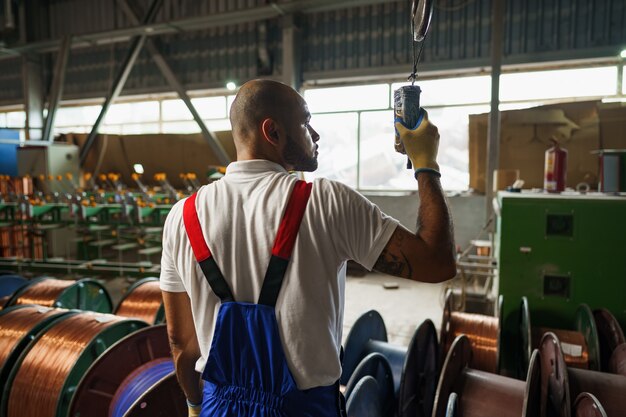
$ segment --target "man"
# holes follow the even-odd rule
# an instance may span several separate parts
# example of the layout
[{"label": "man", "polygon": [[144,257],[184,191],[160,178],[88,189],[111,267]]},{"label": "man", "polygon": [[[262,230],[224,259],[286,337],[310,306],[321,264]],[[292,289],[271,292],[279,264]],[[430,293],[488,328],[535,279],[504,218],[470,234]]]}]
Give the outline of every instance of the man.
[{"label": "man", "polygon": [[187,396],[190,416],[340,416],[338,385],[341,369],[339,356],[342,334],[346,261],[352,259],[371,269],[405,278],[427,282],[439,282],[452,278],[456,272],[452,226],[449,211],[440,184],[436,157],[439,135],[426,116],[418,128],[410,131],[399,123],[395,124],[415,169],[420,198],[419,231],[414,235],[355,191],[339,183],[321,178],[308,185],[287,172],[316,170],[319,136],[310,123],[311,116],[303,98],[287,85],[267,80],[254,80],[242,86],[229,112],[238,161],[229,165],[223,179],[200,189],[197,194],[174,205],[164,227],[161,281],[170,342],[180,384]]}]

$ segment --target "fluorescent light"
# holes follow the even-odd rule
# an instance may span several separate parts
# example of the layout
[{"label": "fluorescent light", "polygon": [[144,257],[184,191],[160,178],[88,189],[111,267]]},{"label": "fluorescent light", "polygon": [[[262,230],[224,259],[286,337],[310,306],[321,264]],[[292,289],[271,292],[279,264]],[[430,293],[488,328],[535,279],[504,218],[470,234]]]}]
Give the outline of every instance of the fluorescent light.
[{"label": "fluorescent light", "polygon": [[622,50],[620,54],[621,58],[622,58],[626,59],[626,49],[625,49],[623,50]]},{"label": "fluorescent light", "polygon": [[142,164],[136,163],[138,164],[134,164],[133,168],[135,172],[136,173],[142,175],[140,174],[144,174],[144,168]]},{"label": "fluorescent light", "polygon": [[228,83],[227,81],[226,87],[229,91],[233,91],[236,90],[237,87],[235,83],[236,82],[230,81]]}]

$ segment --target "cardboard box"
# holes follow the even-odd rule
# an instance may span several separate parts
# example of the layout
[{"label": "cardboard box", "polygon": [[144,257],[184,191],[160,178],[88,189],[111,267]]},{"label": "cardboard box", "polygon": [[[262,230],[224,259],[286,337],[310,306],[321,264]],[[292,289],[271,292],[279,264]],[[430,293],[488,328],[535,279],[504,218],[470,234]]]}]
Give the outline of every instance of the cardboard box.
[{"label": "cardboard box", "polygon": [[[590,102],[566,103],[536,107],[529,109],[501,112],[500,151],[498,169],[519,170],[521,179],[525,181],[524,188],[543,188],[545,151],[552,146],[550,139],[554,137],[568,152],[567,186],[573,187],[582,182],[586,182],[593,188],[597,187],[598,171],[597,156],[592,155],[591,151],[598,149],[600,145],[598,106],[599,102]],[[489,114],[471,115],[469,125],[470,187],[481,193],[485,192],[486,151],[488,119]]]},{"label": "cardboard box", "polygon": [[[129,186],[136,186],[131,176],[134,164],[142,164],[144,169],[143,180],[146,184],[155,184],[152,177],[157,173],[165,173],[170,183],[175,187],[184,187],[183,182],[178,176],[182,173],[195,172],[202,183],[206,183],[206,174],[210,167],[221,165],[204,138],[201,134],[192,134],[186,135],[172,134],[128,135],[112,135],[105,134],[99,135],[81,171],[99,174],[113,172],[121,174],[123,183]],[[231,131],[214,132],[232,161],[237,158]],[[70,143],[74,143],[82,147],[87,138],[87,134],[69,134],[64,137]]]}]

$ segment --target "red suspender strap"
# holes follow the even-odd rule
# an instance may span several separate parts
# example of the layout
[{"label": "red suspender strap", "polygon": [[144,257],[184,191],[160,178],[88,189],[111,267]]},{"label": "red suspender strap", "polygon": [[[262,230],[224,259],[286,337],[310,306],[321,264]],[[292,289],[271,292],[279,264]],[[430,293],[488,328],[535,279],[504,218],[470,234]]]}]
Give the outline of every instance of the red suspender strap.
[{"label": "red suspender strap", "polygon": [[211,257],[211,253],[208,246],[205,241],[199,221],[195,204],[197,195],[197,193],[195,193],[185,200],[183,211],[183,219],[188,238],[192,247],[195,257],[198,262],[201,262]]},{"label": "red suspender strap", "polygon": [[195,258],[199,264],[208,283],[213,291],[223,303],[235,300],[228,285],[214,259],[204,238],[195,205],[197,194],[195,193],[185,201],[183,211],[183,218],[186,232],[194,253]]},{"label": "red suspender strap", "polygon": [[272,255],[286,260],[290,259],[304,213],[311,193],[312,183],[307,183],[304,181],[299,180],[296,183],[289,200],[282,220],[280,224],[272,251]]},{"label": "red suspender strap", "polygon": [[302,220],[311,192],[312,184],[301,181],[297,181],[291,194],[278,230],[269,264],[259,298],[258,304],[270,306],[275,306],[290,259]]}]

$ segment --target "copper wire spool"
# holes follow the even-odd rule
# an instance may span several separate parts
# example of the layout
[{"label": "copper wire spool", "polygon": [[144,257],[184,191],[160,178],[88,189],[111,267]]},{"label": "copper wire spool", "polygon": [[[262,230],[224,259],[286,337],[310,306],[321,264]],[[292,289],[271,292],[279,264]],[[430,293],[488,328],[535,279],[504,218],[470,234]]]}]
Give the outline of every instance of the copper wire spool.
[{"label": "copper wire spool", "polygon": [[29,285],[12,303],[12,305],[20,305],[33,304],[48,307],[53,307],[55,302],[64,290],[75,283],[75,281],[71,280],[42,279]]},{"label": "copper wire spool", "polygon": [[440,342],[443,358],[447,354],[454,340],[461,335],[466,335],[471,343],[472,355],[470,366],[474,369],[494,373],[499,373],[499,354],[501,342],[501,322],[502,296],[498,301],[499,317],[453,311],[452,304],[452,291],[447,291],[442,322]]},{"label": "copper wire spool", "polygon": [[583,369],[599,370],[600,365],[600,349],[598,335],[593,314],[587,305],[581,304],[576,312],[575,325],[575,330],[570,330],[547,328],[532,325],[529,304],[526,297],[522,297],[520,309],[521,362],[520,360],[521,369],[524,373],[532,350],[539,348],[543,335],[550,332],[555,334],[561,342],[564,359],[567,366]]},{"label": "copper wire spool", "polygon": [[[156,360],[167,359],[171,361],[171,356],[166,326],[163,324],[144,328],[133,333],[120,340],[96,360],[83,376],[76,390],[69,412],[69,416],[107,417],[111,416],[110,410],[115,398],[119,393],[126,380],[139,369]],[[169,395],[161,398],[161,411],[171,411],[165,415],[178,415],[172,409],[185,404],[184,400],[177,402],[169,402]],[[186,406],[182,409],[186,413]]]},{"label": "copper wire spool", "polygon": [[4,385],[8,378],[8,376],[19,355],[38,331],[53,320],[57,319],[68,313],[67,310],[57,309],[52,309],[39,306],[17,306],[4,310],[0,315],[0,392],[4,391]]},{"label": "copper wire spool", "polygon": [[19,195],[31,195],[33,192],[33,181],[31,177],[14,177],[12,181],[14,192]]},{"label": "copper wire spool", "polygon": [[78,281],[72,280],[63,280],[44,277],[30,282],[27,286],[23,287],[14,293],[10,300],[4,305],[14,305],[35,304],[48,307],[57,307],[71,309],[76,309],[106,313],[110,313],[112,308],[112,303],[109,295],[104,287],[96,281],[91,279],[83,279]]},{"label": "copper wire spool", "polygon": [[155,324],[164,321],[164,313],[162,295],[158,278],[147,278],[137,282],[128,289],[127,292],[118,305],[115,311],[116,315],[140,319],[145,321],[150,324]]},{"label": "copper wire spool", "polygon": [[538,348],[542,337],[545,333],[552,332],[558,337],[561,342],[565,362],[567,366],[585,369],[589,369],[589,355],[586,340],[581,332],[544,328],[538,327],[540,328],[532,328],[533,348],[534,349]]},{"label": "copper wire spool", "polygon": [[536,350],[532,356],[530,368],[525,382],[519,380],[477,370],[470,367],[473,350],[470,339],[464,334],[455,339],[447,355],[439,380],[432,417],[535,417],[539,416],[540,380],[539,355]]},{"label": "copper wire spool", "polygon": [[587,392],[593,394],[603,406],[608,416],[622,416],[626,407],[626,380],[623,376],[589,370],[579,369],[566,366],[558,337],[553,333],[546,333],[543,337],[540,344],[542,383],[542,403],[545,407],[543,415],[558,417],[570,417],[570,411],[574,406],[573,401],[580,393]]},{"label": "copper wire spool", "polygon": [[55,417],[59,415],[65,416],[78,381],[88,366],[113,343],[135,330],[146,325],[141,322],[122,318],[114,315],[83,312],[74,313],[50,326],[39,334],[20,359],[9,379],[9,389],[3,394],[3,402],[7,407],[6,417]]}]

